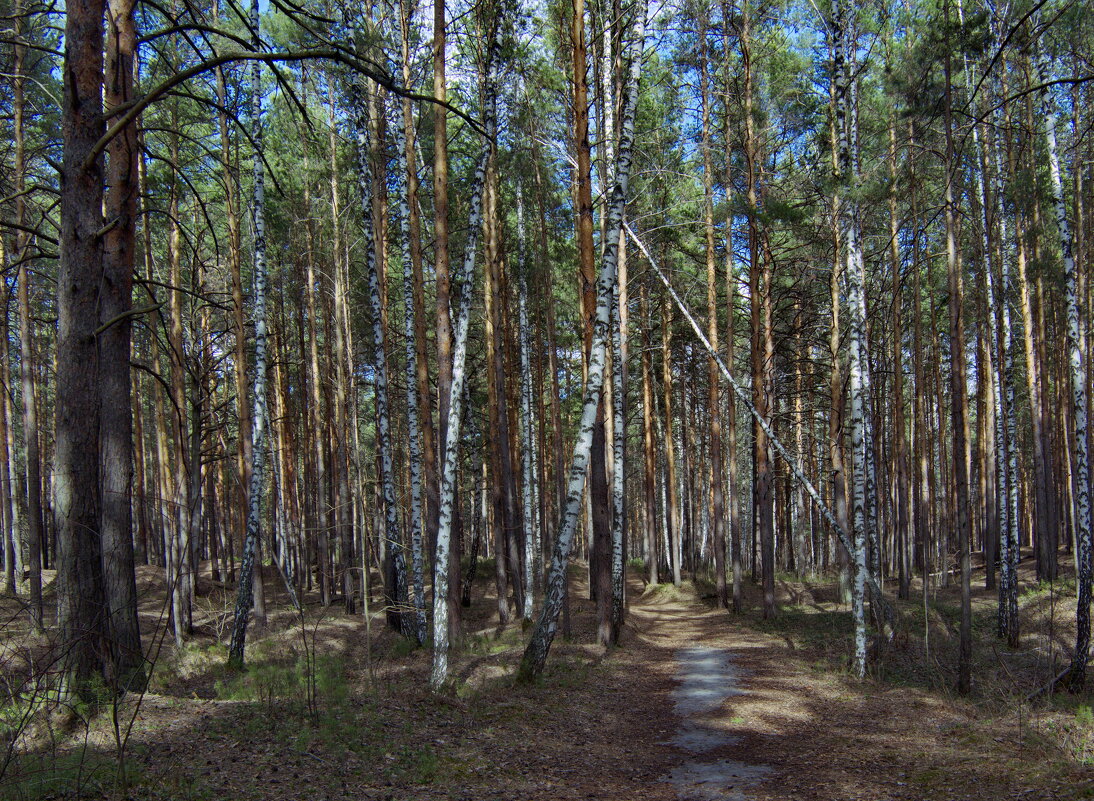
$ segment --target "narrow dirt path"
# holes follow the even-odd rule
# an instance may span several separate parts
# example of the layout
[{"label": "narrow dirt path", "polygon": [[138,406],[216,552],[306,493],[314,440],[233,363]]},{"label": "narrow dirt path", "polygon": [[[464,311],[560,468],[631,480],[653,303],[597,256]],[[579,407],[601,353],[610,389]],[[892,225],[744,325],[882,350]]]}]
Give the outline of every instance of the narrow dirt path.
[{"label": "narrow dirt path", "polygon": [[732,705],[749,692],[742,684],[747,672],[740,666],[741,652],[748,645],[739,637],[729,644],[726,615],[703,605],[685,592],[665,588],[651,591],[632,602],[630,614],[633,647],[644,655],[647,668],[676,683],[671,693],[677,731],[668,741],[679,753],[676,763],[661,779],[671,784],[679,801],[746,801],[750,789],[773,773],[768,765],[742,758],[742,741],[745,734],[730,713]]},{"label": "narrow dirt path", "polygon": [[849,801],[856,799],[883,801],[1037,799],[1094,798],[1094,772],[1023,729],[1021,719],[987,715],[982,707],[926,690],[855,679],[812,663],[787,640],[744,627],[727,612],[713,609],[688,593],[665,588],[633,599],[629,647],[642,669],[670,684],[677,728],[668,742],[676,748],[672,767],[660,778],[670,780],[680,801]]}]

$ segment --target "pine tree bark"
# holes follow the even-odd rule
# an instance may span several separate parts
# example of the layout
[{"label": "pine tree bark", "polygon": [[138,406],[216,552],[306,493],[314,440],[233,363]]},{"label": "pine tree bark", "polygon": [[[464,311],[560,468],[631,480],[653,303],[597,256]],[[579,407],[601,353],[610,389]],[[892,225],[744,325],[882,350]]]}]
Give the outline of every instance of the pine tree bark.
[{"label": "pine tree bark", "polygon": [[644,342],[641,352],[644,469],[644,529],[646,557],[648,562],[649,583],[656,586],[659,582],[659,562],[656,525],[657,513],[656,488],[656,462],[653,419],[655,413],[652,386],[651,352],[652,348],[650,333],[652,326],[649,308],[648,285],[644,280],[640,286],[640,312],[642,317]]},{"label": "pine tree bark", "polygon": [[[701,95],[702,103],[702,146],[704,201],[703,205],[707,290],[708,338],[713,348],[718,350],[717,277],[715,250],[711,116],[711,97],[707,32],[707,7],[703,4],[699,18]],[[708,406],[710,438],[711,502],[716,593],[718,603],[724,608],[730,607],[725,568],[726,552],[723,488],[723,469],[721,447],[721,391],[720,373],[715,359],[708,359],[709,402]]]},{"label": "pine tree bark", "polygon": [[104,159],[91,155],[106,126],[102,112],[103,88],[103,0],[85,0],[67,5],[65,21],[65,60],[63,74],[60,258],[57,279],[56,426],[54,464],[54,509],[56,517],[58,614],[63,694],[90,697],[92,677],[101,670],[109,653],[107,628],[108,620],[101,561],[99,456],[98,451],[99,410],[97,372],[98,295],[102,280],[103,256],[99,232],[103,227]]},{"label": "pine tree bark", "polygon": [[679,587],[682,581],[683,519],[679,488],[675,428],[673,408],[672,316],[669,304],[662,302],[661,326],[662,330],[662,381],[665,435],[663,439],[665,458],[665,478],[668,506],[665,512],[666,527],[670,543],[669,551],[666,555],[670,562],[674,585]]},{"label": "pine tree bark", "polygon": [[[108,628],[118,691],[144,686],[144,659],[137,613],[132,523],[132,490],[133,468],[131,377],[130,367],[132,290],[137,216],[137,137],[134,123],[117,134],[107,146],[105,213],[110,229],[103,238],[103,282],[99,303],[98,359],[100,411],[99,444],[101,495],[100,503],[103,573],[109,619]],[[135,94],[133,83],[136,36],[133,0],[109,0],[107,11],[107,40],[104,102],[108,109],[130,102]]]},{"label": "pine tree bark", "polygon": [[[442,102],[434,104],[434,169],[433,173],[435,262],[435,284],[438,420],[438,461],[442,474],[437,481],[443,480],[452,393],[454,338],[450,313],[451,293],[448,223],[448,167],[447,112],[443,103],[446,98],[446,49],[445,0],[434,0],[433,89],[435,99]],[[444,583],[449,593],[447,613],[448,637],[456,637],[461,629],[461,596],[460,547],[448,549],[445,563],[435,557],[434,569],[447,564],[448,575]],[[440,514],[438,501],[438,532]]]}]

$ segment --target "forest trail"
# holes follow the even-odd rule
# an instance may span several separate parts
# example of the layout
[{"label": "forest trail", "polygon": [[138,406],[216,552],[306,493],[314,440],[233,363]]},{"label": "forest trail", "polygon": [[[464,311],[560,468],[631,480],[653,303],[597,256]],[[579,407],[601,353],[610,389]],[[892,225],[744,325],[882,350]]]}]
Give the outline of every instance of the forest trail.
[{"label": "forest trail", "polygon": [[[663,586],[631,600],[629,640],[621,651],[632,650],[641,669],[674,685],[663,704],[673,706],[677,716],[672,769],[661,779],[672,779],[680,801],[849,801],[856,798],[877,801],[1094,798],[1094,772],[1088,768],[1078,773],[1020,717],[999,709],[994,715],[945,693],[871,681],[860,682],[827,668],[815,653],[801,650],[790,635],[776,633],[801,612],[784,609],[770,633],[757,630],[755,617],[736,618],[699,600],[692,592]],[[820,620],[829,612],[809,599]],[[850,646],[843,640],[823,644],[825,648]]]},{"label": "forest trail", "polygon": [[[582,569],[574,568],[571,590],[572,639],[557,638],[542,681],[532,686],[512,684],[525,636],[518,622],[498,630],[495,598],[485,579],[465,615],[466,640],[454,660],[452,693],[439,697],[426,690],[430,653],[373,624],[372,671],[368,671],[363,620],[310,604],[308,622],[312,647],[319,646],[314,699],[309,708],[300,688],[300,625],[285,605],[255,640],[247,674],[226,674],[223,647],[212,636],[164,659],[152,687],[135,710],[137,717],[128,748],[132,800],[229,799],[243,801],[918,801],[1094,798],[1094,770],[1061,751],[1051,725],[1000,703],[966,702],[917,682],[857,681],[838,668],[849,656],[846,610],[823,600],[823,589],[779,583],[781,613],[768,624],[750,610],[738,618],[700,598],[691,585],[648,587],[632,576],[628,618],[620,647],[607,652],[592,645],[595,617]],[[113,740],[102,715],[88,735],[81,782],[109,784],[114,772]],[[161,597],[149,583],[145,600],[150,613]],[[935,659],[941,666],[953,658],[943,650]],[[74,754],[77,743],[70,740],[60,751]],[[746,609],[756,610],[756,598],[746,597]]]}]

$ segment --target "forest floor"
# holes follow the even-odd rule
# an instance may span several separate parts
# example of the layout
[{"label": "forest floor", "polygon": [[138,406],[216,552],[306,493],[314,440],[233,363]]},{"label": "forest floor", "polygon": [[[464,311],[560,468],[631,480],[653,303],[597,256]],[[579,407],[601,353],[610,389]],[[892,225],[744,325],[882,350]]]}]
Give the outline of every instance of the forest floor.
[{"label": "forest floor", "polygon": [[[1049,591],[1023,579],[1024,648],[1013,652],[996,643],[992,629],[993,593],[977,590],[974,621],[978,680],[971,699],[953,695],[955,587],[930,593],[926,619],[920,598],[897,604],[906,622],[887,651],[874,655],[870,677],[860,682],[848,674],[850,613],[832,601],[830,584],[779,580],[780,614],[767,622],[754,610],[737,617],[711,605],[710,589],[701,581],[651,587],[631,575],[628,622],[619,647],[607,652],[592,646],[593,612],[582,570],[574,566],[571,599],[572,637],[556,640],[543,681],[529,687],[512,683],[526,634],[519,622],[498,628],[496,597],[481,578],[463,622],[467,636],[453,658],[450,693],[428,693],[429,654],[384,629],[379,615],[367,626],[361,617],[309,603],[302,618],[273,590],[270,622],[250,638],[247,672],[233,675],[224,669],[229,590],[204,582],[197,636],[181,650],[163,642],[148,692],[90,716],[45,717],[22,730],[0,780],[0,799],[100,798],[441,801],[595,799],[658,801],[977,799],[1094,799],[1094,695],[1025,697],[1059,666],[1068,636],[1066,582]],[[162,592],[156,570],[141,568],[145,640],[162,637]],[[10,625],[1,642],[6,681],[36,642]],[[119,790],[117,744],[131,724],[124,750],[127,790]],[[10,734],[16,727],[11,703],[2,721]],[[759,600],[748,587],[747,608],[756,610]]]}]

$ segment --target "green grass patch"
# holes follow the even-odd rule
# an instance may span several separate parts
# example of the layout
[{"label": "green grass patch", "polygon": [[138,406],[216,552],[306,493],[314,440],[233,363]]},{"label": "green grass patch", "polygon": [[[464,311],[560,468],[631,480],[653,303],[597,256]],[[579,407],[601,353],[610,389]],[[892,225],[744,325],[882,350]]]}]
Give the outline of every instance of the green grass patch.
[{"label": "green grass patch", "polygon": [[[82,749],[72,754],[30,754],[18,756],[12,760],[0,782],[0,798],[12,801],[42,801],[59,798],[103,798],[115,788],[117,777],[117,763],[111,759]],[[126,765],[130,785],[139,783],[140,776],[135,774],[134,766]]]}]

